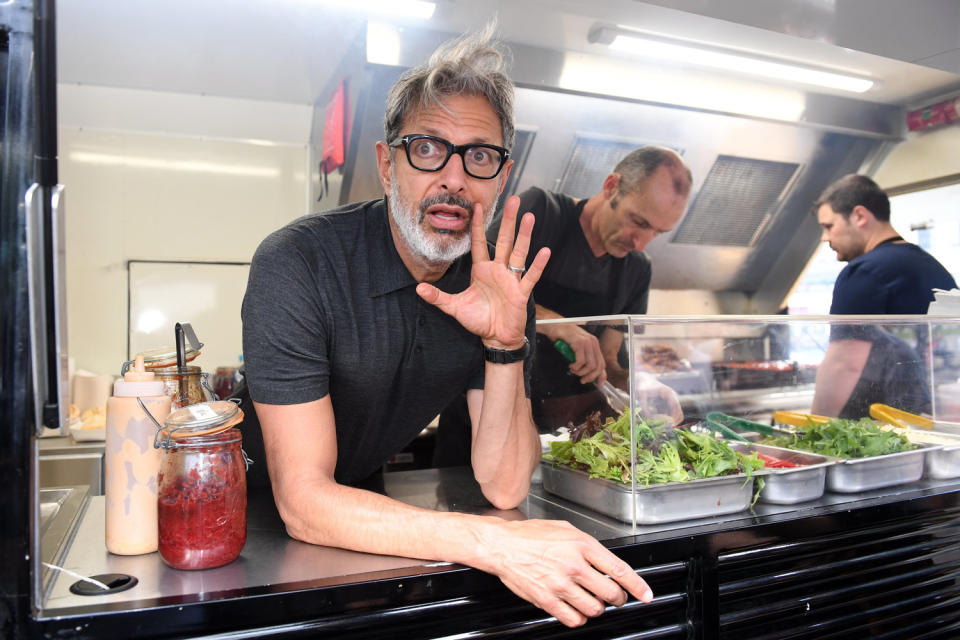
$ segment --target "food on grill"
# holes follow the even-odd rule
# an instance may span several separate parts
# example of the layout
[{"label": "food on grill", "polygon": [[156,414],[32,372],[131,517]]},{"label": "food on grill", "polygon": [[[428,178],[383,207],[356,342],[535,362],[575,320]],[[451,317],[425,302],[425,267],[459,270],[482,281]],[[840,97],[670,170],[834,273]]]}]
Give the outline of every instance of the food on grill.
[{"label": "food on grill", "polygon": [[674,348],[667,344],[654,344],[652,345],[644,345],[641,349],[641,358],[644,369],[656,373],[662,373],[676,371],[688,371],[691,367],[690,363],[685,359],[681,359]]}]

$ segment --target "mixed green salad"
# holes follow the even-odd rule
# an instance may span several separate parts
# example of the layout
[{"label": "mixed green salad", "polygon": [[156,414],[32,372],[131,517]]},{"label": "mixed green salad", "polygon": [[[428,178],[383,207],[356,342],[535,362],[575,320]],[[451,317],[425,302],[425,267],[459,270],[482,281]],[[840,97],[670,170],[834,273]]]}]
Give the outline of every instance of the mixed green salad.
[{"label": "mixed green salad", "polygon": [[918,448],[910,442],[906,436],[895,431],[882,429],[870,418],[855,420],[834,418],[823,424],[813,424],[803,427],[798,427],[796,433],[790,435],[768,436],[761,439],[759,443],[775,446],[808,451],[823,455],[849,459],[870,457],[913,450]]},{"label": "mixed green salad", "polygon": [[[587,472],[591,478],[601,478],[622,483],[631,483],[631,472],[638,484],[647,485],[743,473],[750,477],[765,464],[754,454],[748,455],[732,449],[727,443],[717,440],[710,434],[695,433],[684,429],[674,429],[670,424],[645,419],[639,411],[634,420],[637,447],[635,459],[631,459],[630,446],[630,422],[629,411],[625,411],[615,420],[609,418],[603,423],[598,412],[590,416],[585,423],[572,428],[569,440],[551,442],[551,451],[544,455],[544,459]],[[762,478],[757,478],[757,495],[762,487]]]}]

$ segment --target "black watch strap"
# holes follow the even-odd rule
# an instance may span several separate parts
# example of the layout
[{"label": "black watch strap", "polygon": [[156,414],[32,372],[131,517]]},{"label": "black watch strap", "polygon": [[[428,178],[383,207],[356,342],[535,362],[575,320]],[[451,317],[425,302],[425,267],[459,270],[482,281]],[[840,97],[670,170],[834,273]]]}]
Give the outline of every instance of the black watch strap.
[{"label": "black watch strap", "polygon": [[524,342],[523,346],[517,349],[511,350],[490,348],[485,345],[483,346],[485,360],[497,364],[508,364],[522,361],[526,358],[530,351],[530,346],[528,338],[524,337]]}]

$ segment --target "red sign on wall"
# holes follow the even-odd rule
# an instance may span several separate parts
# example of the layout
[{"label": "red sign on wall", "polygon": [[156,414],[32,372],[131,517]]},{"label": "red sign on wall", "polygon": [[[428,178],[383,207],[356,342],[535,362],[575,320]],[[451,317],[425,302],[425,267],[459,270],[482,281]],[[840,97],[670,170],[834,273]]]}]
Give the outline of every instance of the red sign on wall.
[{"label": "red sign on wall", "polygon": [[341,78],[335,91],[326,108],[325,115],[322,148],[322,164],[324,171],[328,173],[343,165],[345,160],[345,150],[347,142],[347,131],[346,98],[344,82]]}]

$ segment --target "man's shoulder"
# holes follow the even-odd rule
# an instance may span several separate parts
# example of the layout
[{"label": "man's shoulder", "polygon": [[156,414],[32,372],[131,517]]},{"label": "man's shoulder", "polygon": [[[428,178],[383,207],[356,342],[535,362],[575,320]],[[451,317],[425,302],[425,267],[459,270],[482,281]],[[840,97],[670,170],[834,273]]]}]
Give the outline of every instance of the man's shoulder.
[{"label": "man's shoulder", "polygon": [[929,253],[919,246],[911,243],[892,243],[879,246],[868,252],[850,261],[844,271],[849,271],[849,276],[857,273],[877,275],[883,277],[915,273],[944,275],[949,276],[949,272]]},{"label": "man's shoulder", "polygon": [[539,187],[531,187],[519,194],[521,202],[521,213],[531,210],[535,213],[559,213],[566,212],[574,208],[577,201],[568,195],[543,189]]},{"label": "man's shoulder", "polygon": [[308,214],[289,222],[266,237],[258,249],[258,253],[274,249],[296,246],[306,249],[316,249],[331,241],[340,243],[363,232],[367,219],[385,218],[385,212],[382,199],[347,204],[330,210]]},{"label": "man's shoulder", "polygon": [[368,216],[373,215],[377,216],[385,212],[384,199],[376,199],[346,204],[329,210],[308,214],[290,222],[280,230],[287,229],[298,231],[302,231],[334,227],[346,229],[356,227],[361,227]]}]

